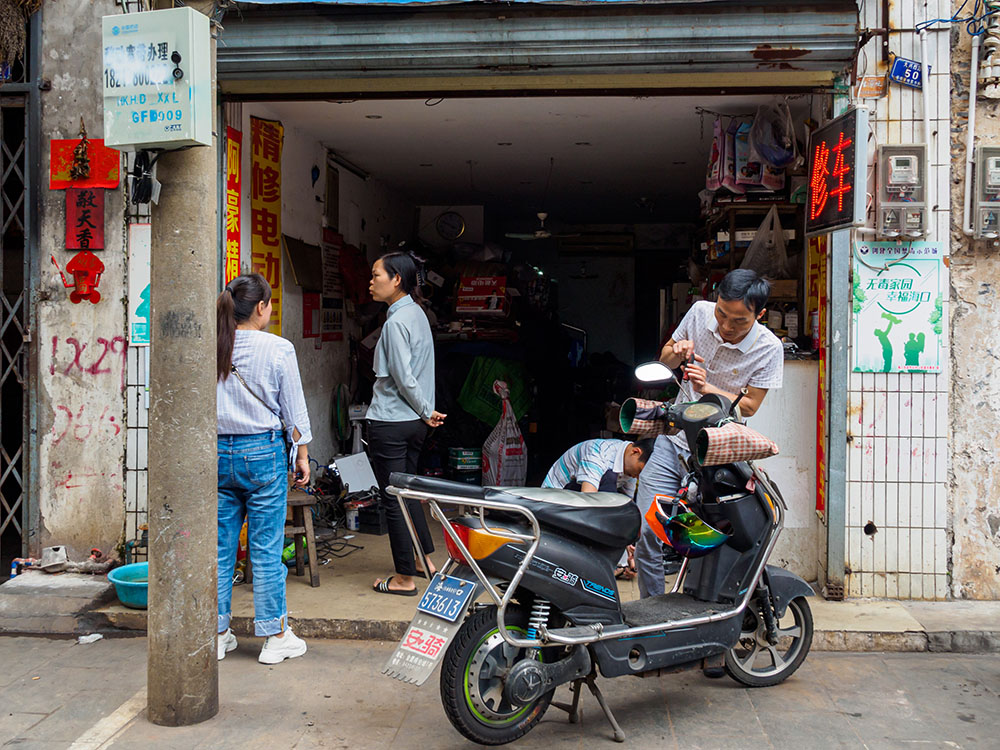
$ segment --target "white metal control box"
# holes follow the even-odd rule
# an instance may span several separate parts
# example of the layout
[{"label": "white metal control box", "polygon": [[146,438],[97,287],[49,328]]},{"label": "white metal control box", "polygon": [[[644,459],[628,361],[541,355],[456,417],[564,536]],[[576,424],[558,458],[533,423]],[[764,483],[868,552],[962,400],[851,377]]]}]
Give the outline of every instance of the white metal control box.
[{"label": "white metal control box", "polygon": [[914,239],[926,236],[928,228],[927,187],[927,150],[924,144],[907,145],[884,145],[879,147],[878,155],[876,225],[876,234],[881,237]]},{"label": "white metal control box", "polygon": [[105,16],[102,20],[105,145],[123,150],[168,149],[211,144],[212,112],[212,78],[209,22],[207,16],[186,6],[171,9]]},{"label": "white metal control box", "polygon": [[975,159],[974,236],[981,239],[1000,239],[1000,146],[981,146],[976,149]]}]

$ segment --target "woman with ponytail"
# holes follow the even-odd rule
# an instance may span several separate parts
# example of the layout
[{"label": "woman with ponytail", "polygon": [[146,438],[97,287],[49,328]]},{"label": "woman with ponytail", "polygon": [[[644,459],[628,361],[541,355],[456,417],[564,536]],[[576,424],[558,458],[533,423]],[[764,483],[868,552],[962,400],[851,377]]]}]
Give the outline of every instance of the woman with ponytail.
[{"label": "woman with ponytail", "polygon": [[218,660],[237,647],[236,638],[230,630],[232,578],[239,536],[245,516],[248,522],[248,552],[253,565],[254,633],[266,639],[257,661],[272,665],[305,653],[307,646],[288,628],[285,581],[287,570],[281,559],[284,537],[289,465],[294,456],[297,486],[305,486],[310,478],[307,445],[312,436],[294,348],[288,340],[266,332],[272,311],[270,286],[261,274],[244,274],[230,281],[217,299],[218,548]]},{"label": "woman with ponytail", "polygon": [[[416,473],[419,454],[429,427],[441,426],[446,416],[434,409],[435,383],[433,338],[427,316],[414,298],[419,298],[419,274],[417,261],[410,253],[396,251],[384,255],[373,264],[370,288],[373,300],[389,304],[386,320],[374,354],[375,381],[372,402],[367,412],[369,453],[383,498],[395,571],[395,575],[376,580],[372,587],[377,593],[416,596],[415,574],[429,577],[436,571],[417,571],[412,543],[398,500],[385,493],[391,471]],[[424,553],[429,555],[434,548],[421,505],[416,501],[408,501],[413,522]]]}]

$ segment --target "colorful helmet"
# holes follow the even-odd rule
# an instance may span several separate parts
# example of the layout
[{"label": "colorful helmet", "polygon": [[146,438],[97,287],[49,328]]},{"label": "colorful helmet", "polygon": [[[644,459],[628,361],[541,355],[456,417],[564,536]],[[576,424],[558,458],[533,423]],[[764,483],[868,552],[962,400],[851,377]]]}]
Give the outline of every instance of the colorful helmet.
[{"label": "colorful helmet", "polygon": [[698,558],[706,555],[726,542],[728,535],[706,523],[694,513],[687,510],[668,519],[659,511],[659,502],[653,501],[645,519],[659,539],[671,547],[679,554],[688,558]]}]

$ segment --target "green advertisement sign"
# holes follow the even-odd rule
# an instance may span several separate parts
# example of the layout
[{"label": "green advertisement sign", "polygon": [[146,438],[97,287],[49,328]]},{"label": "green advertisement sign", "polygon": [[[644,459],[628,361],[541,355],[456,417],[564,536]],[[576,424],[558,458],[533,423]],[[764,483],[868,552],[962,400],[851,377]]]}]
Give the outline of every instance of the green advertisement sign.
[{"label": "green advertisement sign", "polygon": [[938,242],[918,242],[899,244],[895,242],[859,242],[854,245],[852,290],[853,296],[853,371],[858,372],[912,372],[939,373],[943,367],[942,334],[945,323],[944,308],[947,274],[945,244]]}]

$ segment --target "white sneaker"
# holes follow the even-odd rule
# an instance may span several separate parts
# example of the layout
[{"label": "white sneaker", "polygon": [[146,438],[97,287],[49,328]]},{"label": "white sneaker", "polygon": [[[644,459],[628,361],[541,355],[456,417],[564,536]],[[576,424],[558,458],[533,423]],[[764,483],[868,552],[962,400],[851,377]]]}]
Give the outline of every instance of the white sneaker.
[{"label": "white sneaker", "polygon": [[218,660],[224,659],[227,653],[236,649],[238,644],[235,636],[229,628],[225,632],[218,634],[217,641],[217,654]]},{"label": "white sneaker", "polygon": [[258,658],[259,662],[265,664],[276,664],[286,659],[300,656],[306,653],[307,647],[305,641],[295,636],[291,629],[286,627],[283,636],[268,636]]}]

